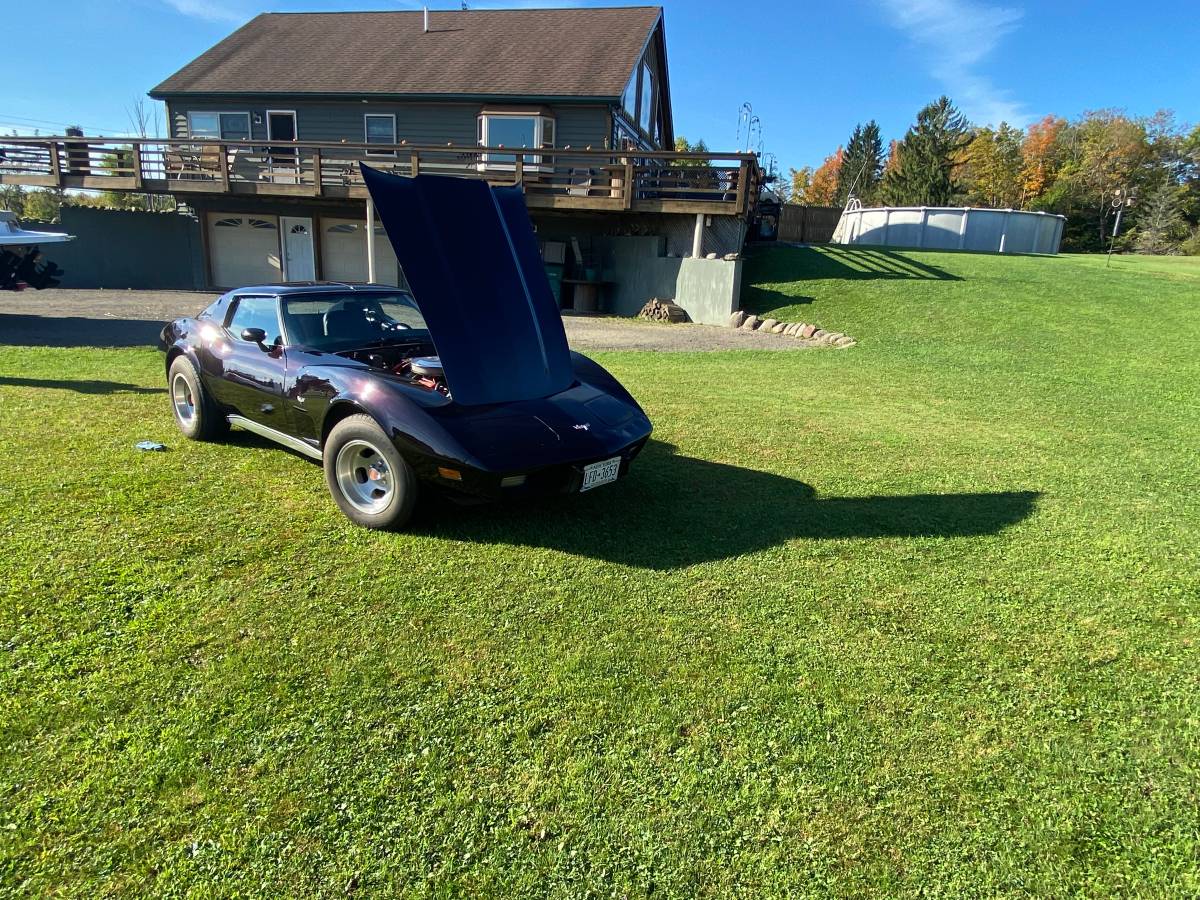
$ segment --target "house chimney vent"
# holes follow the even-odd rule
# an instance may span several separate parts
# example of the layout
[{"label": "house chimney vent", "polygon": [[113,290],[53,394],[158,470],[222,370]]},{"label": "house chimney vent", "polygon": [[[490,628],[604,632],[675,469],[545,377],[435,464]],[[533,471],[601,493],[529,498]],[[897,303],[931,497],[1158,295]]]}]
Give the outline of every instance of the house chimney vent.
[{"label": "house chimney vent", "polygon": [[428,33],[430,29],[429,9],[427,5],[423,7],[424,24],[423,29],[423,33]]}]

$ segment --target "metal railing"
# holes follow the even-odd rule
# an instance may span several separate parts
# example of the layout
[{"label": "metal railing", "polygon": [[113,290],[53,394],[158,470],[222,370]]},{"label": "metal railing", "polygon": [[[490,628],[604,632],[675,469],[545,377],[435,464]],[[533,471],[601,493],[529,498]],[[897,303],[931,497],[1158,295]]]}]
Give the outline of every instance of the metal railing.
[{"label": "metal railing", "polygon": [[220,193],[249,195],[354,198],[367,196],[358,163],[402,175],[442,174],[523,187],[530,207],[685,212],[746,216],[752,211],[763,177],[754,155],[735,153],[688,153],[552,148],[521,148],[329,142],[286,142],[83,138],[56,137],[0,137],[0,184],[179,194]]}]

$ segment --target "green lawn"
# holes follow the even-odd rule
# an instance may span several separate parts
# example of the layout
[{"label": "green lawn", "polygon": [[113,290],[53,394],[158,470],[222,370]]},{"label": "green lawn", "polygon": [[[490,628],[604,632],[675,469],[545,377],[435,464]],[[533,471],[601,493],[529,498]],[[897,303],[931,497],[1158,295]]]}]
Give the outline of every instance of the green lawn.
[{"label": "green lawn", "polygon": [[[0,348],[0,892],[10,895],[433,896],[1175,895],[1200,893],[1200,390],[1200,267],[1195,260],[1040,258],[781,248],[749,259],[746,308],[853,334],[857,348],[786,353],[600,354],[652,415],[657,437],[625,483],[586,495],[527,507],[426,511],[423,531],[393,536],[353,529],[334,510],[318,467],[242,434],[226,445],[185,444],[172,429],[158,354],[148,350]],[[170,453],[136,453],[141,438],[165,440]]]}]

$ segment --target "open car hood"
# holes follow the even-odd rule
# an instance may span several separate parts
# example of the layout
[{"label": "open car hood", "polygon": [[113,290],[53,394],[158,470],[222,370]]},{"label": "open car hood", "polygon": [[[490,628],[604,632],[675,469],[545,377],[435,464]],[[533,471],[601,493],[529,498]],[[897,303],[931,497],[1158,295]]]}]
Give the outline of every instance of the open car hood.
[{"label": "open car hood", "polygon": [[492,188],[485,181],[423,174],[412,178],[385,174],[362,164],[363,178],[438,352],[449,389],[456,402],[471,405],[527,400],[549,396],[569,388],[574,380],[568,346],[560,314],[545,273],[522,193],[518,188]]}]

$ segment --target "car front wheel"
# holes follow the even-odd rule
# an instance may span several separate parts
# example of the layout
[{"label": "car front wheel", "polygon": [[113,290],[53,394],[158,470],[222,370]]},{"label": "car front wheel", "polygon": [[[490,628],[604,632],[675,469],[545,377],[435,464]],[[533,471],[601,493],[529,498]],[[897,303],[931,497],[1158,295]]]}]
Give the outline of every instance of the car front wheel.
[{"label": "car front wheel", "polygon": [[186,356],[179,356],[172,363],[168,371],[168,388],[175,420],[180,431],[189,439],[205,441],[215,440],[225,435],[229,429],[228,421],[223,417],[205,390],[193,364]]},{"label": "car front wheel", "polygon": [[336,424],[325,443],[323,454],[325,476],[330,492],[341,511],[353,522],[364,527],[383,530],[401,529],[409,521],[416,499],[418,487],[415,475],[387,435],[371,417],[364,415],[352,415]]}]

